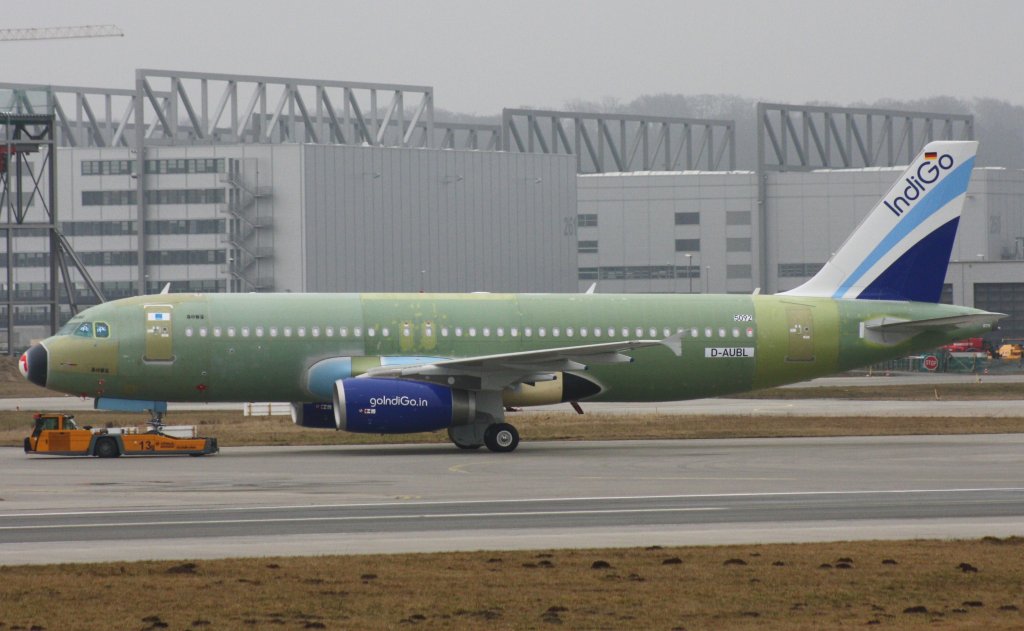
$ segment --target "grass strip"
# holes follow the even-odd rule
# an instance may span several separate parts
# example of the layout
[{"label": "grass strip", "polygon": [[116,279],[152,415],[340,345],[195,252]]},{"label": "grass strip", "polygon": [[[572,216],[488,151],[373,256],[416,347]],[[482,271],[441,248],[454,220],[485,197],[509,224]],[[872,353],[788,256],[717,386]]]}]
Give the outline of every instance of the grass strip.
[{"label": "grass strip", "polygon": [[78,564],[3,567],[0,588],[0,628],[15,629],[231,629],[264,628],[299,629],[352,628],[494,629],[545,628],[551,625],[591,629],[832,629],[879,624],[904,629],[935,627],[1017,629],[1024,627],[1024,579],[1019,568],[1024,538],[989,538],[965,541],[856,542],[693,547],[518,551]]}]

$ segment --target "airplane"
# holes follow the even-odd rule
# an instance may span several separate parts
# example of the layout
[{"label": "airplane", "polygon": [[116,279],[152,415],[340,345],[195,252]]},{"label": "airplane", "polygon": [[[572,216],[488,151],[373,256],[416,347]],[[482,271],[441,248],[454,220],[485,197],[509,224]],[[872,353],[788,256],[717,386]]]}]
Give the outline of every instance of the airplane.
[{"label": "airplane", "polygon": [[504,419],[507,408],[581,401],[642,402],[714,397],[803,381],[925,351],[952,341],[985,334],[1003,314],[938,303],[977,149],[972,141],[938,141],[929,143],[822,269],[803,285],[777,295],[418,293],[275,294],[160,294],[127,298],[91,307],[72,317],[56,334],[29,348],[20,358],[20,370],[29,381],[52,390],[95,399],[96,409],[149,412],[160,418],[170,402],[288,402],[296,425],[381,434],[445,431],[458,448],[511,452],[520,444],[518,430]]}]

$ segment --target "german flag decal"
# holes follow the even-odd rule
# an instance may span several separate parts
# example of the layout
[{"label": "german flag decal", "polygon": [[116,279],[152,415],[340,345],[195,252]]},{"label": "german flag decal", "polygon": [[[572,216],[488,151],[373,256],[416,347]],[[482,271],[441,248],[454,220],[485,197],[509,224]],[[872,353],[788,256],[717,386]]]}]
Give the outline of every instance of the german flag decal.
[{"label": "german flag decal", "polygon": [[935,152],[925,152],[924,156],[925,160],[936,160],[937,158],[937,153]]}]

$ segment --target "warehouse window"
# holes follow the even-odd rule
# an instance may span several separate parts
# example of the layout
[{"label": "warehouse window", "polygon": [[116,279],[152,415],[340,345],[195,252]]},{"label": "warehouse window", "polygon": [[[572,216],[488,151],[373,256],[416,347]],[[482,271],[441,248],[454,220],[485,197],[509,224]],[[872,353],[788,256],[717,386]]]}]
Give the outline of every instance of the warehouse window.
[{"label": "warehouse window", "polygon": [[579,214],[577,217],[577,227],[598,227],[598,214]]},{"label": "warehouse window", "polygon": [[680,252],[700,252],[700,238],[694,239],[675,239],[675,251]]},{"label": "warehouse window", "polygon": [[751,238],[726,238],[726,252],[751,252]]},{"label": "warehouse window", "polygon": [[778,277],[809,277],[814,275],[822,268],[823,264],[817,263],[780,263],[778,266]]},{"label": "warehouse window", "polygon": [[598,253],[598,241],[594,240],[589,240],[585,241],[578,241],[578,253],[582,254],[585,253]]},{"label": "warehouse window", "polygon": [[751,225],[751,211],[726,211],[726,225]]},{"label": "warehouse window", "polygon": [[675,225],[699,225],[700,221],[700,217],[699,212],[675,212]]}]

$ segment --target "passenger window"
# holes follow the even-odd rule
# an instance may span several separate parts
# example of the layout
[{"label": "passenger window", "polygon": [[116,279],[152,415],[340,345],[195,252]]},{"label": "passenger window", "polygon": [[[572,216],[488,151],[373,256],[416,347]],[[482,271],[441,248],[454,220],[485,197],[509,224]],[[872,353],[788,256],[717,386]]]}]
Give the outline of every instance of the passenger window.
[{"label": "passenger window", "polygon": [[587,337],[588,333],[588,329],[586,327],[582,327],[580,330],[580,337]]},{"label": "passenger window", "polygon": [[653,338],[657,337],[657,331],[654,327],[650,327],[649,330],[650,337]]},{"label": "passenger window", "polygon": [[227,328],[227,333],[228,337],[235,337],[236,331],[235,327],[231,326]]},{"label": "passenger window", "polygon": [[194,333],[193,329],[192,327],[188,327],[185,329],[185,333],[186,337],[192,337]]},{"label": "passenger window", "polygon": [[305,337],[306,333],[306,328],[304,327],[298,327],[297,331],[297,335],[300,337]]},{"label": "passenger window", "polygon": [[557,337],[561,335],[560,328],[558,327],[553,327],[552,330],[552,336]]},{"label": "passenger window", "polygon": [[460,327],[456,327],[455,330],[455,336],[457,337],[461,337],[462,335],[462,328]]},{"label": "passenger window", "polygon": [[325,328],[325,333],[326,337],[333,337],[334,335],[334,328],[330,326],[329,326]]},{"label": "passenger window", "polygon": [[489,327],[484,327],[482,330],[482,334],[485,338],[490,336],[490,331]]},{"label": "passenger window", "polygon": [[250,328],[247,326],[243,326],[241,329],[241,336],[244,337],[249,337],[250,335]]},{"label": "passenger window", "polygon": [[284,336],[287,337],[291,337],[292,333],[292,328],[290,327],[284,327],[283,332]]},{"label": "passenger window", "polygon": [[270,337],[277,337],[278,333],[278,331],[277,327],[270,327],[269,331]]},{"label": "passenger window", "polygon": [[387,327],[383,327],[382,330],[382,336],[384,337],[388,337],[389,335],[389,328]]},{"label": "passenger window", "polygon": [[706,338],[711,338],[713,335],[712,329],[710,327],[706,327],[704,333]]},{"label": "passenger window", "polygon": [[477,332],[476,328],[471,326],[468,330],[469,336],[474,337],[476,336]]},{"label": "passenger window", "polygon": [[264,328],[261,326],[257,326],[255,329],[255,333],[257,337],[263,337],[264,333]]},{"label": "passenger window", "polygon": [[719,337],[723,338],[726,337],[726,330],[723,328],[719,328],[718,332],[719,336]]},{"label": "passenger window", "polygon": [[538,329],[538,333],[539,337],[545,337],[546,335],[546,331],[545,327],[539,327]]},{"label": "passenger window", "polygon": [[105,338],[109,337],[109,327],[107,323],[101,322],[97,322],[95,325],[95,336],[98,338]]},{"label": "passenger window", "polygon": [[740,336],[740,332],[738,328],[733,328],[732,331],[732,335],[735,339],[736,338]]},{"label": "passenger window", "polygon": [[441,335],[444,337],[448,337],[449,335],[449,331],[448,327],[442,327],[441,331]]},{"label": "passenger window", "polygon": [[348,328],[343,326],[339,328],[339,335],[342,337],[347,337],[348,335]]},{"label": "passenger window", "polygon": [[513,337],[517,337],[518,335],[518,329],[517,327],[514,327],[510,328],[510,336]]},{"label": "passenger window", "polygon": [[320,335],[320,328],[316,326],[315,326],[311,328],[311,333],[312,337],[319,337]]},{"label": "passenger window", "polygon": [[530,327],[524,327],[524,336],[527,337],[532,337],[532,328]]},{"label": "passenger window", "polygon": [[424,328],[425,336],[428,337],[433,337],[434,335],[433,325],[429,323],[426,323]]},{"label": "passenger window", "polygon": [[754,333],[753,329],[751,328],[747,328],[746,333],[746,334],[748,338],[752,338]]},{"label": "passenger window", "polygon": [[362,328],[360,327],[354,327],[353,330],[353,336],[356,337],[360,337],[362,334]]},{"label": "passenger window", "polygon": [[77,327],[74,334],[75,336],[86,337],[92,337],[92,323],[83,323]]},{"label": "passenger window", "polygon": [[641,327],[637,327],[635,330],[636,337],[638,338],[642,338],[643,336],[643,331]]},{"label": "passenger window", "polygon": [[496,331],[496,335],[499,337],[503,337],[504,335],[504,328],[502,327],[497,327]]},{"label": "passenger window", "polygon": [[663,337],[666,338],[670,337],[672,334],[669,328],[668,329],[667,327],[663,329]]},{"label": "passenger window", "polygon": [[220,337],[222,332],[222,331],[220,327],[214,327],[213,330],[213,336],[216,337]]},{"label": "passenger window", "polygon": [[370,337],[375,337],[376,335],[376,329],[373,327],[369,327],[367,330],[367,335]]},{"label": "passenger window", "polygon": [[199,329],[199,333],[200,337],[206,337],[208,332],[206,327],[202,327]]}]

